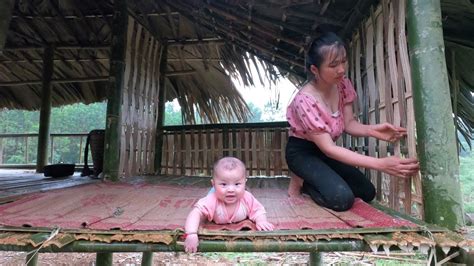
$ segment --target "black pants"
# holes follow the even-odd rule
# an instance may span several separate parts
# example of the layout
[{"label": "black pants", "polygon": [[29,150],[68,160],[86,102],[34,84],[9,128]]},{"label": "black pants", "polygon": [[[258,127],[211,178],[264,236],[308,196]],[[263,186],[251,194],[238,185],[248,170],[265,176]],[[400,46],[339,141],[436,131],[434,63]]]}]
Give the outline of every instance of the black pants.
[{"label": "black pants", "polygon": [[356,168],[328,157],[313,142],[294,137],[290,137],[286,147],[286,159],[290,170],[304,180],[303,187],[303,192],[307,193],[318,204],[324,207],[332,209],[336,211],[344,211],[351,208],[356,196],[367,202],[373,201],[376,193],[375,188],[365,175]]}]

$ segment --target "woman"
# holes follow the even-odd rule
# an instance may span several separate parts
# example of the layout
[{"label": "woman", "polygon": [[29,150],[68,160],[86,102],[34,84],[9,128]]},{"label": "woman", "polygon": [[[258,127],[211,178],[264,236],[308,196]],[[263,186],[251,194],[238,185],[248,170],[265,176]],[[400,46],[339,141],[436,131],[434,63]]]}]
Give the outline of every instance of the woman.
[{"label": "woman", "polygon": [[291,178],[289,189],[289,196],[300,194],[300,189],[305,193],[309,194],[317,204],[338,211],[344,211],[350,209],[356,196],[367,202],[372,201],[376,194],[374,186],[356,167],[363,167],[382,171],[391,175],[402,177],[408,177],[420,170],[417,158],[403,159],[396,157],[376,158],[359,154],[336,145],[335,141],[344,131],[356,137],[374,137],[381,140],[393,142],[398,140],[406,134],[406,129],[386,123],[374,125],[362,125],[353,117],[352,103],[357,96],[351,82],[344,76],[347,62],[345,49],[341,39],[333,33],[325,33],[313,41],[307,53],[306,64],[307,70],[312,76],[294,97],[287,110],[287,118],[290,125],[290,136],[286,149],[286,159],[290,170],[296,175]]}]

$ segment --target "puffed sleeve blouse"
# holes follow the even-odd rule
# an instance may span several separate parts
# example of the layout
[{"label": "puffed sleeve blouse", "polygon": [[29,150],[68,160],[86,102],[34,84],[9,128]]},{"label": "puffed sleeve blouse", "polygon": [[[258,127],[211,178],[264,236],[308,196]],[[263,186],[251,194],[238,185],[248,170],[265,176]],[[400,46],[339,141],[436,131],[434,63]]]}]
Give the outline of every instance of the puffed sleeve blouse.
[{"label": "puffed sleeve blouse", "polygon": [[316,134],[329,133],[331,137],[334,141],[341,135],[344,130],[344,124],[343,109],[345,105],[353,102],[356,97],[356,93],[350,80],[345,77],[337,87],[339,94],[339,99],[338,110],[333,113],[325,107],[325,105],[310,95],[300,91],[295,96],[287,109],[287,119],[290,125],[290,131],[288,135],[308,140],[310,134]]}]

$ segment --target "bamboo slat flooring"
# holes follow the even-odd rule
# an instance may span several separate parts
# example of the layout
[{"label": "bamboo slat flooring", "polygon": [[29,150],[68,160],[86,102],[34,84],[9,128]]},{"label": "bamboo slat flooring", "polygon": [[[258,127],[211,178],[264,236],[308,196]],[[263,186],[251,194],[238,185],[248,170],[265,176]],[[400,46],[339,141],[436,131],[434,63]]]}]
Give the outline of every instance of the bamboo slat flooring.
[{"label": "bamboo slat flooring", "polygon": [[23,195],[37,192],[41,192],[54,189],[64,188],[91,183],[100,182],[100,180],[87,177],[82,177],[77,172],[72,176],[57,178],[46,177],[42,174],[38,174],[31,170],[10,170],[2,169],[0,172],[0,204],[11,201]]}]

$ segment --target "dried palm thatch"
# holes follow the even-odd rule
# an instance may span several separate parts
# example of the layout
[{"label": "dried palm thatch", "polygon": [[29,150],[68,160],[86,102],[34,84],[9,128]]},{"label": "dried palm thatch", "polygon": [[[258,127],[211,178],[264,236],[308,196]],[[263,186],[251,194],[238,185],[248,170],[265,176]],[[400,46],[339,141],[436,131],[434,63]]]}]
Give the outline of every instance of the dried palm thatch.
[{"label": "dried palm thatch", "polygon": [[[447,41],[445,44],[446,46],[446,57],[449,73],[449,79],[451,91],[451,100],[453,103],[453,109],[455,120],[455,124],[458,131],[466,141],[471,149],[474,132],[474,67],[472,63],[474,60],[474,45],[470,47],[459,43]],[[468,147],[462,147],[465,149]]]},{"label": "dried palm thatch", "polygon": [[[194,122],[196,114],[211,122],[239,120],[243,122],[248,115],[248,108],[229,77],[235,77],[250,85],[266,79],[274,81],[281,75],[287,75],[296,83],[305,79],[304,60],[304,49],[311,38],[326,30],[338,32],[347,41],[353,30],[370,12],[370,8],[380,2],[376,0],[298,0],[290,1],[268,0],[259,1],[219,0],[214,1],[194,0],[129,1],[129,11],[160,43],[168,45],[168,57],[166,85],[166,100],[177,98],[184,111],[185,120]],[[0,56],[0,108],[35,110],[40,107],[41,76],[43,48],[49,45],[55,45],[52,106],[57,106],[79,102],[90,103],[105,100],[109,66],[113,9],[113,1],[73,0],[34,0],[30,1],[15,1],[10,26],[6,38],[6,45]],[[472,38],[469,34],[474,32],[474,7],[470,1],[441,0],[448,51],[453,43],[464,46],[461,56],[455,57],[460,83],[460,93],[457,97],[459,118],[458,127],[467,136],[472,134],[472,100],[473,83],[469,80],[472,75],[472,69],[464,63],[467,59],[464,54],[473,52]],[[249,70],[261,64],[257,77]]]},{"label": "dried palm thatch", "polygon": [[470,148],[472,147],[472,140],[474,140],[474,67],[472,62],[474,62],[474,39],[472,34],[474,31],[474,5],[473,1],[462,0],[464,1],[445,0],[441,1],[443,21],[443,27],[446,51],[445,53],[448,70],[451,93],[451,100],[453,104],[453,111],[455,119],[455,125],[458,131],[467,142]]}]

